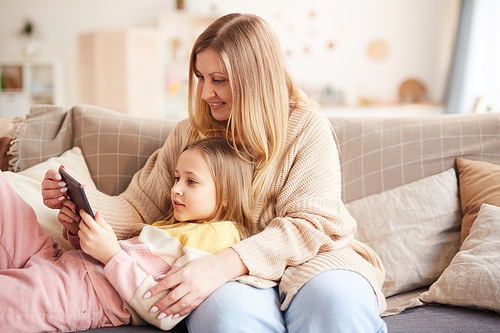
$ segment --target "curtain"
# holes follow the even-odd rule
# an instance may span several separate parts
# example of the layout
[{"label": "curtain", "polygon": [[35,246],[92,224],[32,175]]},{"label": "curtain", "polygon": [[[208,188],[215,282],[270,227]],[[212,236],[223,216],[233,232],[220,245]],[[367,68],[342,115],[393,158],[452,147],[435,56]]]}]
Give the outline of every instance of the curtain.
[{"label": "curtain", "polygon": [[500,0],[462,0],[457,32],[444,100],[446,107],[446,113],[496,112],[500,112]]}]

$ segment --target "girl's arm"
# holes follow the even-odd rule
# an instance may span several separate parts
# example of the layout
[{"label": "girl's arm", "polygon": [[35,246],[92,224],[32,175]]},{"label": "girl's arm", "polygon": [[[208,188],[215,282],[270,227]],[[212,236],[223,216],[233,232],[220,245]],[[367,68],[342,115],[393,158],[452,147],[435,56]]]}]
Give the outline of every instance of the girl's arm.
[{"label": "girl's arm", "polygon": [[112,228],[104,219],[100,211],[97,211],[95,215],[95,220],[88,214],[82,210],[80,212],[82,219],[80,223],[80,229],[78,232],[78,236],[80,240],[80,246],[82,251],[106,265],[112,257],[122,250],[119,244],[116,236]]}]

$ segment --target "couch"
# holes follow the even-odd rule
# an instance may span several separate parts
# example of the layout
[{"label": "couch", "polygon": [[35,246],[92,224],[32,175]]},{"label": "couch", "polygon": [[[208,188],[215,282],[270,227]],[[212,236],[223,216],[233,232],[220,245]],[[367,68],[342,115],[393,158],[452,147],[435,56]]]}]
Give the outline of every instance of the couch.
[{"label": "couch", "polygon": [[[330,117],[338,145],[342,170],[343,198],[349,211],[359,223],[356,237],[370,245],[380,256],[386,269],[384,288],[388,307],[382,316],[391,332],[500,332],[500,180],[500,114],[463,114],[389,117]],[[40,194],[40,182],[46,170],[62,164],[82,182],[114,196],[124,190],[135,172],[140,169],[150,154],[161,146],[177,121],[166,119],[150,119],[135,117],[94,106],[80,105],[71,108],[37,105],[26,117],[0,120],[0,166],[10,169],[4,173],[18,192],[34,207],[42,227],[64,247],[70,246],[61,236],[55,212],[43,206]],[[155,332],[160,330],[152,326],[93,329],[97,332]],[[185,327],[177,326],[172,332],[186,332]]]}]

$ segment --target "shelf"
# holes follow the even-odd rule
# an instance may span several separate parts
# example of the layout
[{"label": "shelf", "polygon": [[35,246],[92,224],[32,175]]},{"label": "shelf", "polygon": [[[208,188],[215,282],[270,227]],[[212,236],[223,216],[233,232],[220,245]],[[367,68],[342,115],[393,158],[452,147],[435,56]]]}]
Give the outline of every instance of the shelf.
[{"label": "shelf", "polygon": [[60,63],[56,60],[51,60],[37,59],[28,61],[23,59],[0,59],[0,91],[2,98],[0,117],[4,117],[5,114],[23,116],[27,114],[32,104],[48,104],[63,105],[62,88],[62,71]]},{"label": "shelf", "polygon": [[340,116],[361,117],[371,116],[374,117],[396,117],[428,115],[445,114],[445,106],[440,104],[400,104],[398,105],[384,105],[362,106],[322,106],[323,113],[328,117]]}]

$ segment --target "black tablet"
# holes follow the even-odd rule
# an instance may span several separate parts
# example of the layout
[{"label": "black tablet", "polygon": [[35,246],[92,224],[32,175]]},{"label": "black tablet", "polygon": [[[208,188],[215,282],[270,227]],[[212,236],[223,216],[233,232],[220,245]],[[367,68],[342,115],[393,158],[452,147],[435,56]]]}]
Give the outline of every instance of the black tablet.
[{"label": "black tablet", "polygon": [[79,214],[79,211],[82,209],[88,213],[91,217],[95,219],[95,217],[93,213],[81,183],[80,183],[74,178],[67,173],[64,169],[60,169],[59,172],[62,176],[62,180],[67,184],[68,190],[68,194],[71,201],[76,204],[77,208],[76,212]]}]

